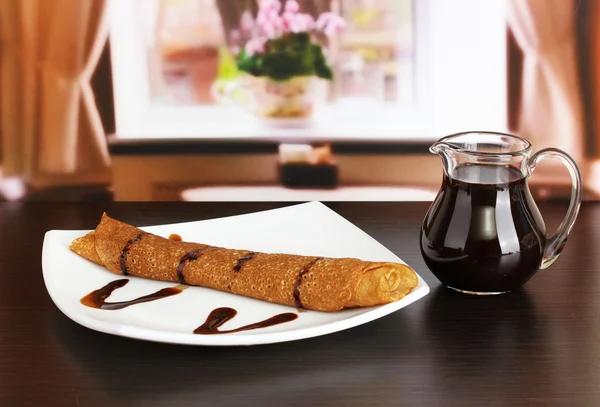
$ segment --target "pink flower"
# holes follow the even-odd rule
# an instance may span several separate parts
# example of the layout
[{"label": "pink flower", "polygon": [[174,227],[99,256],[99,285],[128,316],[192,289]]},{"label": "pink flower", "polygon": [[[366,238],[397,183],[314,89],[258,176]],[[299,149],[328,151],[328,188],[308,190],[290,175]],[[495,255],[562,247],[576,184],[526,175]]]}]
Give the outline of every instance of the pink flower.
[{"label": "pink flower", "polygon": [[284,31],[287,32],[298,33],[302,32],[311,31],[314,27],[315,23],[313,18],[308,14],[300,14],[289,12],[284,12],[282,17],[284,25]]},{"label": "pink flower", "polygon": [[343,20],[334,20],[336,21],[332,21],[325,29],[324,32],[326,36],[331,37],[332,37],[342,32],[345,27],[345,21]]},{"label": "pink flower", "polygon": [[324,30],[328,23],[331,19],[334,14],[335,13],[329,12],[327,12],[320,15],[316,23],[316,26],[318,30]]},{"label": "pink flower", "polygon": [[260,10],[257,16],[256,22],[257,28],[261,29],[265,24],[269,24],[279,18],[279,16],[277,12],[273,10],[264,11]]},{"label": "pink flower", "polygon": [[241,21],[241,27],[242,31],[247,32],[251,32],[255,27],[254,19],[251,12],[250,11],[246,11],[242,14]]},{"label": "pink flower", "polygon": [[232,30],[230,36],[232,42],[237,42],[241,40],[241,34],[239,30]]},{"label": "pink flower", "polygon": [[275,38],[277,35],[277,30],[274,24],[273,24],[269,22],[266,22],[260,26],[261,32],[261,34],[271,39]]},{"label": "pink flower", "polygon": [[284,12],[282,16],[282,17],[284,25],[284,32],[288,33],[291,32],[299,32],[300,27],[300,22],[297,14],[290,12]]},{"label": "pink flower", "polygon": [[272,39],[278,37],[283,33],[285,24],[284,23],[283,18],[279,15],[277,11],[273,9],[267,10],[261,10],[257,18],[257,27],[260,34]]},{"label": "pink flower", "polygon": [[306,31],[311,31],[315,29],[316,24],[314,18],[309,14],[303,14],[302,17],[304,21],[304,24],[306,28]]},{"label": "pink flower", "polygon": [[285,25],[283,19],[279,18],[279,19],[267,22],[260,26],[260,35],[264,36],[270,39],[273,39],[281,36],[285,31]]},{"label": "pink flower", "polygon": [[344,19],[338,15],[332,12],[327,12],[322,14],[319,18],[316,23],[316,27],[330,37],[335,35],[342,31],[345,27],[346,23]]},{"label": "pink flower", "polygon": [[263,38],[259,37],[255,37],[247,42],[245,49],[246,53],[251,56],[257,54],[259,54],[265,52],[265,48],[266,40]]},{"label": "pink flower", "polygon": [[286,4],[285,5],[285,12],[288,13],[298,13],[300,10],[300,6],[297,0],[287,0]]},{"label": "pink flower", "polygon": [[259,8],[260,12],[265,12],[273,10],[278,13],[281,9],[281,4],[279,0],[260,0],[259,4]]}]

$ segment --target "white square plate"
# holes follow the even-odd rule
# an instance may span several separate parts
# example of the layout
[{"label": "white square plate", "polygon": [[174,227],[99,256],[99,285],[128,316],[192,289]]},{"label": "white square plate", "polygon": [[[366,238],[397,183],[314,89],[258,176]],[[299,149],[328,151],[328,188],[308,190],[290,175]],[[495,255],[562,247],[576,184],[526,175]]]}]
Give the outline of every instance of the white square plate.
[{"label": "white square plate", "polygon": [[[430,289],[421,277],[415,290],[400,301],[381,306],[327,313],[313,311],[299,312],[293,308],[200,287],[192,287],[175,296],[114,311],[89,308],[80,303],[81,298],[115,280],[123,278],[78,256],[69,249],[70,242],[90,231],[48,231],[45,237],[42,256],[43,276],[50,296],[59,309],[72,320],[93,330],[131,338],[177,344],[224,346],[265,344],[303,339],[327,334],[351,328],[380,318],[407,306],[428,294]],[[360,229],[321,203],[313,202],[279,209],[243,215],[203,221],[139,228],[164,237],[177,233],[185,240],[225,247],[257,251],[333,257],[353,257],[371,261],[404,262]],[[192,332],[204,322],[211,311],[220,307],[229,307],[238,310],[237,316],[223,326],[222,330],[229,330],[268,319],[278,314],[291,312],[298,313],[298,319],[271,327],[229,334],[211,335],[197,335]],[[172,284],[132,277],[127,285],[113,292],[109,301],[125,301],[155,292]]]}]

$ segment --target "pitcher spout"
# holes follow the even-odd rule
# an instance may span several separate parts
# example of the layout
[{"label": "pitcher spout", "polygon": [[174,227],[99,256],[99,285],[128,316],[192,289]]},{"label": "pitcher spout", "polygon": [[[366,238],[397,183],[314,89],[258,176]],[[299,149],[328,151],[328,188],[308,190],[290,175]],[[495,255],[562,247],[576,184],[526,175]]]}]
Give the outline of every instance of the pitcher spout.
[{"label": "pitcher spout", "polygon": [[457,160],[452,159],[454,148],[444,141],[441,140],[436,142],[430,147],[429,151],[432,153],[440,156],[442,161],[446,175],[452,172],[453,163]]},{"label": "pitcher spout", "polygon": [[452,150],[452,147],[446,143],[442,141],[438,141],[431,146],[429,150],[431,153],[436,154],[443,156],[447,154],[447,152]]}]

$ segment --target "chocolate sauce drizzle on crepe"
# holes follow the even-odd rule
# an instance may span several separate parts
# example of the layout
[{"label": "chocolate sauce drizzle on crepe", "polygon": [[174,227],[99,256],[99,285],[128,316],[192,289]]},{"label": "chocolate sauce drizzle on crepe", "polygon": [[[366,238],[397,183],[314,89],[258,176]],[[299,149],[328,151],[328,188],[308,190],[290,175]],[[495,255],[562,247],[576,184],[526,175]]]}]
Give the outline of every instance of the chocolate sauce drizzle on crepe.
[{"label": "chocolate sauce drizzle on crepe", "polygon": [[146,233],[142,232],[134,238],[128,241],[122,251],[120,257],[120,267],[123,275],[126,276],[129,274],[127,268],[127,255],[129,254],[131,245],[132,245],[137,242],[139,242]]},{"label": "chocolate sauce drizzle on crepe", "polygon": [[295,302],[296,308],[304,308],[301,299],[300,287],[305,276],[309,273],[311,268],[318,262],[324,259],[322,256],[313,260],[305,266],[299,274],[296,282],[294,286],[293,295]]},{"label": "chocolate sauce drizzle on crepe", "polygon": [[184,255],[181,259],[176,269],[177,273],[178,281],[179,279],[180,284],[186,284],[185,277],[183,271],[186,264],[191,261],[197,260],[203,253],[204,249],[197,249],[189,252]]},{"label": "chocolate sauce drizzle on crepe", "polygon": [[233,319],[237,314],[237,310],[230,308],[225,307],[221,308],[217,308],[211,312],[203,325],[194,330],[194,334],[206,335],[223,334],[233,333],[257,329],[264,328],[292,321],[298,318],[298,315],[293,313],[288,313],[280,314],[263,321],[241,327],[236,329],[224,331],[220,331],[219,328],[227,322]]},{"label": "chocolate sauce drizzle on crepe", "polygon": [[254,252],[249,252],[246,256],[242,257],[237,260],[237,264],[233,267],[234,272],[238,272],[241,271],[242,267],[244,264],[252,259],[256,253]]},{"label": "chocolate sauce drizzle on crepe", "polygon": [[179,294],[186,288],[184,287],[171,287],[162,289],[154,293],[128,301],[116,302],[112,303],[106,301],[115,290],[124,287],[129,281],[129,279],[120,279],[112,282],[101,288],[92,292],[81,299],[80,302],[84,305],[93,308],[107,310],[119,310],[134,305],[153,301]]}]

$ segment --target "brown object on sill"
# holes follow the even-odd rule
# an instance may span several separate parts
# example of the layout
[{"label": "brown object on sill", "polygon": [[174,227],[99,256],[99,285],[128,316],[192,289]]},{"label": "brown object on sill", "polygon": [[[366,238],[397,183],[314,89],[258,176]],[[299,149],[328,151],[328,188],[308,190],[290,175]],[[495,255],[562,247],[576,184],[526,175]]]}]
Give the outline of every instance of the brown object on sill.
[{"label": "brown object on sill", "polygon": [[290,188],[335,188],[338,184],[338,167],[332,155],[331,148],[329,145],[318,145],[314,146],[298,146],[304,148],[295,152],[293,150],[286,152],[284,145],[280,150],[280,161],[278,171],[280,184]]},{"label": "brown object on sill", "polygon": [[281,184],[290,188],[335,188],[338,184],[338,167],[334,164],[318,164],[293,163],[289,164],[279,164],[279,179]]}]

